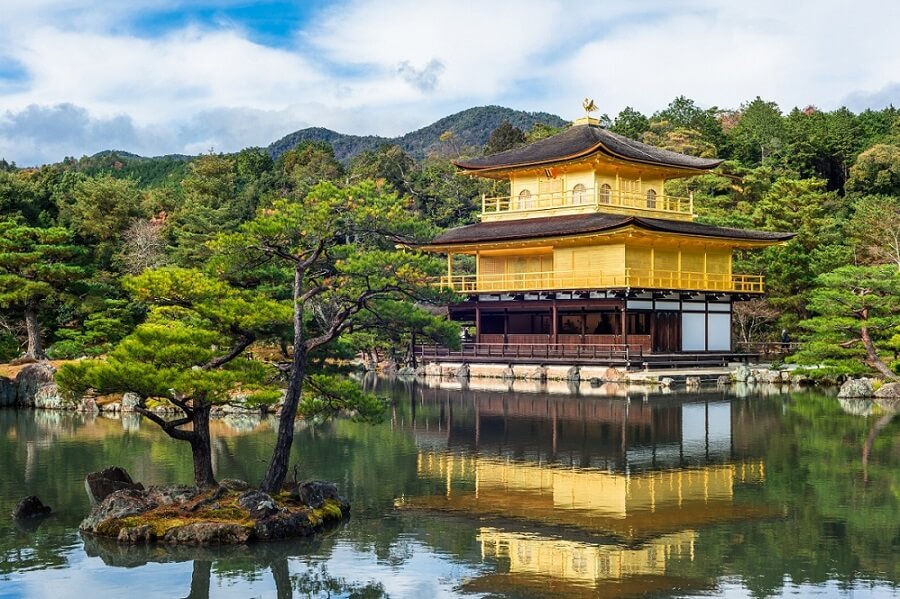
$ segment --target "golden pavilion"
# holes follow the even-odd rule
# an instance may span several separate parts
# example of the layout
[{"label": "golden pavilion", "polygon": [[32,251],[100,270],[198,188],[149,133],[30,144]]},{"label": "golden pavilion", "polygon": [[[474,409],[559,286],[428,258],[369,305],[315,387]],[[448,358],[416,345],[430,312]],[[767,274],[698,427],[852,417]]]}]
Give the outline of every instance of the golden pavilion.
[{"label": "golden pavilion", "polygon": [[423,249],[447,255],[447,271],[439,284],[467,298],[449,307],[450,317],[475,329],[469,349],[472,356],[504,359],[558,358],[567,362],[615,363],[626,358],[630,364],[644,356],[692,353],[732,353],[731,317],[733,303],[764,293],[763,276],[733,272],[733,253],[783,243],[794,234],[719,227],[695,222],[693,198],[666,195],[665,181],[711,172],[722,160],[689,156],[647,145],[611,132],[587,116],[559,134],[505,152],[454,162],[460,174],[509,181],[510,195],[482,198],[481,222],[445,231]]}]

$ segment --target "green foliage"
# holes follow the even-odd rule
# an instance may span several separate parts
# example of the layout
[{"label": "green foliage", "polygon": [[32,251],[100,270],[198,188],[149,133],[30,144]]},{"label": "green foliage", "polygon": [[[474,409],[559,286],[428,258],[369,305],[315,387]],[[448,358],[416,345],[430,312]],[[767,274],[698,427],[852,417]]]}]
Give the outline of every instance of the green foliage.
[{"label": "green foliage", "polygon": [[288,316],[289,308],[248,291],[233,288],[223,282],[188,269],[168,268],[148,271],[138,276],[126,278],[125,286],[136,298],[150,305],[148,320],[138,326],[115,346],[103,360],[86,360],[61,367],[56,380],[67,394],[77,395],[91,388],[101,394],[132,392],[143,398],[162,399],[176,397],[190,398],[211,404],[227,402],[238,393],[252,402],[273,402],[280,394],[270,385],[275,376],[271,367],[259,361],[237,355],[231,357],[235,349],[246,348],[256,335],[276,326]]},{"label": "green foliage", "polygon": [[174,244],[172,255],[176,262],[183,266],[198,266],[210,256],[205,244],[216,234],[239,220],[244,212],[236,201],[236,185],[237,173],[233,159],[221,155],[207,154],[190,163],[189,174],[181,183],[185,201],[174,212],[170,229]]},{"label": "green foliage", "polygon": [[672,129],[683,129],[697,131],[702,139],[714,148],[724,145],[725,136],[721,124],[717,119],[717,108],[702,109],[692,100],[682,96],[678,96],[664,109],[654,114],[651,121],[659,122],[666,121]]},{"label": "green foliage", "polygon": [[512,149],[525,143],[526,139],[525,134],[522,130],[514,126],[507,121],[503,121],[491,134],[486,145],[485,150],[485,154],[492,154]]},{"label": "green foliage", "polygon": [[140,194],[135,181],[128,179],[116,179],[109,175],[102,175],[95,178],[85,178],[78,181],[73,187],[69,196],[59,200],[59,221],[69,227],[77,234],[87,239],[97,241],[106,241],[118,237],[133,219],[139,215]]},{"label": "green foliage", "polygon": [[48,356],[54,359],[69,359],[84,356],[98,356],[111,350],[116,343],[132,331],[143,315],[143,310],[137,305],[127,300],[119,299],[106,299],[100,308],[88,314],[77,329],[60,329],[56,335],[56,340],[48,350]]},{"label": "green foliage", "polygon": [[650,123],[649,129],[641,135],[643,142],[671,151],[694,156],[709,158],[716,157],[717,150],[715,145],[706,140],[701,131],[684,127],[675,126],[670,121],[662,120],[655,120]]},{"label": "green foliage", "polygon": [[871,194],[900,195],[900,145],[877,144],[860,154],[850,170],[850,176],[847,182],[847,191]]},{"label": "green foliage", "polygon": [[877,263],[887,262],[896,264],[900,268],[900,197],[893,196],[866,195],[859,198],[855,202],[853,215],[848,224],[847,230],[870,261]]},{"label": "green foliage", "polygon": [[632,139],[641,139],[643,133],[649,130],[650,126],[649,119],[644,115],[638,111],[630,107],[626,107],[616,116],[610,129],[611,131]]},{"label": "green foliage", "polygon": [[414,181],[418,173],[418,166],[413,159],[398,146],[393,144],[384,144],[375,149],[362,152],[351,159],[348,176],[349,180],[368,179],[389,184],[398,193],[413,195],[417,193]]},{"label": "green foliage", "polygon": [[767,102],[758,97],[749,103],[741,107],[739,119],[736,125],[729,132],[729,136],[733,157],[748,165],[758,164],[768,158],[776,157],[782,153],[784,149],[786,135],[785,126],[780,110],[775,102]]},{"label": "green foliage", "polygon": [[343,177],[344,171],[343,166],[336,159],[332,148],[328,143],[307,141],[281,155],[276,166],[281,172],[286,186],[294,197],[303,197],[313,186],[322,181],[338,181]]}]

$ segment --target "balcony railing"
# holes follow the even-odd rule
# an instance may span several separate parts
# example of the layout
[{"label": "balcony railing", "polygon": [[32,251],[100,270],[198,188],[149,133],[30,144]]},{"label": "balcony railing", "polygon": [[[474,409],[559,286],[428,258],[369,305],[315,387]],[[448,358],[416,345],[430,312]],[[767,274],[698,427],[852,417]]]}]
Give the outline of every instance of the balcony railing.
[{"label": "balcony railing", "polygon": [[647,192],[632,192],[619,189],[593,188],[581,190],[570,190],[529,195],[528,197],[518,196],[482,197],[482,215],[496,215],[504,213],[516,213],[537,212],[563,208],[575,208],[582,207],[588,210],[601,211],[605,209],[624,208],[652,212],[660,212],[688,217],[693,216],[693,197],[678,197],[659,194],[649,196]]},{"label": "balcony railing", "polygon": [[625,274],[588,273],[571,271],[552,271],[492,274],[443,276],[436,282],[441,288],[463,293],[476,293],[530,291],[607,289],[612,288],[641,288],[671,290],[716,291],[742,293],[764,293],[763,275],[755,275],[689,272],[681,271],[626,269]]}]

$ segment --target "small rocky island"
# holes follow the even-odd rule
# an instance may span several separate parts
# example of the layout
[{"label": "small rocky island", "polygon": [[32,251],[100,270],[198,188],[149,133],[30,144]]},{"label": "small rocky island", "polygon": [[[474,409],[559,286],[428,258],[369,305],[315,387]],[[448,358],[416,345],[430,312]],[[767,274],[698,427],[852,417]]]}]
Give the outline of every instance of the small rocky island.
[{"label": "small rocky island", "polygon": [[217,488],[205,489],[183,485],[146,487],[133,481],[123,468],[112,467],[87,476],[85,486],[94,506],[79,528],[85,534],[115,539],[121,543],[142,544],[157,542],[173,545],[230,545],[307,536],[349,517],[350,504],[339,495],[335,484],[319,481],[311,481],[288,485],[276,497],[252,488],[245,482],[236,480],[223,480]]}]

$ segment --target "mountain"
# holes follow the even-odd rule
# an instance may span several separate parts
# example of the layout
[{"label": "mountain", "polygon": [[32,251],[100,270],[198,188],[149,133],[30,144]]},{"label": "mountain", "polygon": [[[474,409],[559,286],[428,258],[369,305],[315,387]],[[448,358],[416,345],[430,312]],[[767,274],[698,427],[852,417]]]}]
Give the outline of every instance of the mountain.
[{"label": "mountain", "polygon": [[454,133],[454,143],[461,148],[475,146],[480,147],[486,144],[490,135],[504,120],[527,132],[537,123],[542,123],[555,127],[566,125],[567,121],[558,116],[549,113],[520,111],[498,106],[482,106],[468,109],[443,118],[425,127],[398,137],[365,136],[349,135],[318,127],[299,130],[284,137],[268,146],[267,151],[275,158],[304,141],[322,141],[331,144],[339,161],[346,162],[357,154],[386,143],[397,144],[415,159],[421,160],[441,145],[440,136],[447,131]]}]

